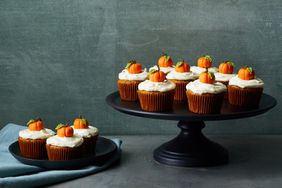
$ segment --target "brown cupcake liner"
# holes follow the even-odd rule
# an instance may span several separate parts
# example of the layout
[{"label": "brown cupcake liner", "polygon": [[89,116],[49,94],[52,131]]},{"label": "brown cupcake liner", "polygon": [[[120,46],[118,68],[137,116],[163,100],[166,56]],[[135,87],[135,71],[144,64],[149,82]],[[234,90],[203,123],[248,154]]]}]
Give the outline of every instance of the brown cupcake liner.
[{"label": "brown cupcake liner", "polygon": [[241,88],[236,86],[230,85],[228,87],[228,100],[230,104],[243,107],[258,107],[263,90],[263,88]]},{"label": "brown cupcake liner", "polygon": [[172,110],[175,90],[173,90],[166,92],[152,92],[140,90],[137,91],[140,103],[141,109],[145,111],[156,112],[167,111]]},{"label": "brown cupcake liner", "polygon": [[46,143],[46,139],[25,139],[21,137],[18,137],[19,146],[21,154],[24,157],[34,159],[42,159],[47,158],[47,154],[45,145]]},{"label": "brown cupcake liner", "polygon": [[191,112],[202,114],[211,114],[220,113],[221,108],[224,96],[224,93],[214,94],[196,94],[189,90],[186,92],[188,100],[188,107]]},{"label": "brown cupcake liner", "polygon": [[[224,84],[227,88],[228,86],[229,81],[216,81],[221,83]],[[224,99],[228,99],[228,91],[227,89],[225,93],[224,91]]]},{"label": "brown cupcake liner", "polygon": [[49,161],[50,160],[67,160],[76,159],[81,157],[83,153],[83,149],[82,145],[78,147],[72,147],[74,148],[67,147],[63,147],[55,146],[48,144],[46,144],[47,153]]},{"label": "brown cupcake liner", "polygon": [[170,81],[176,84],[175,94],[174,96],[174,100],[179,101],[185,101],[187,100],[186,91],[186,86],[190,81],[194,81],[192,80],[179,80],[171,79],[168,81]]},{"label": "brown cupcake liner", "polygon": [[96,144],[98,136],[99,135],[97,135],[87,138],[88,137],[83,137],[84,140],[83,145],[83,151],[84,155],[91,155],[95,154],[96,148]]},{"label": "brown cupcake liner", "polygon": [[118,80],[117,83],[121,100],[130,101],[137,101],[138,99],[137,92],[138,88],[138,84],[142,82],[143,81],[127,80]]}]

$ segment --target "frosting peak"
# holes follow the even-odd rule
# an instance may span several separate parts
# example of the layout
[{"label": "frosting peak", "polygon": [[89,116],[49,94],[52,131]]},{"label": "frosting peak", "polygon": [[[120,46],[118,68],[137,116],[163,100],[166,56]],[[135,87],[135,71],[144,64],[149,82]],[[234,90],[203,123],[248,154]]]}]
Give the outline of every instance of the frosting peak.
[{"label": "frosting peak", "polygon": [[163,82],[153,82],[149,80],[146,80],[142,82],[138,85],[138,90],[153,91],[165,92],[168,91],[175,89],[176,85],[173,82],[166,80]]},{"label": "frosting peak", "polygon": [[174,70],[173,70],[167,74],[166,78],[169,79],[184,80],[194,80],[198,78],[198,75],[194,73],[190,72],[178,72]]},{"label": "frosting peak", "polygon": [[261,79],[257,78],[249,80],[243,80],[238,77],[238,75],[236,75],[236,76],[230,79],[229,81],[229,85],[232,85],[237,86],[241,88],[263,88],[264,84],[264,83]]},{"label": "frosting peak", "polygon": [[189,90],[190,90],[194,93],[198,94],[211,93],[215,94],[220,93],[227,91],[227,89],[225,85],[219,82],[215,82],[214,84],[209,84],[203,83],[198,80],[194,80],[196,81],[190,82],[186,85],[186,89]]},{"label": "frosting peak", "polygon": [[143,80],[147,79],[148,75],[148,74],[145,68],[143,71],[143,72],[137,74],[133,74],[129,73],[127,69],[123,69],[125,70],[121,70],[123,71],[119,73],[118,78],[121,80]]}]

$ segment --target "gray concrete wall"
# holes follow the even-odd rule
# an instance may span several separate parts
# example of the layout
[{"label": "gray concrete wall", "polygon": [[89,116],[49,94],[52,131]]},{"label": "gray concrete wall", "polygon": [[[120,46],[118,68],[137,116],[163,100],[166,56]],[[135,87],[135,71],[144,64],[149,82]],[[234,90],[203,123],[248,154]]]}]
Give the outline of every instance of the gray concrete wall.
[{"label": "gray concrete wall", "polygon": [[254,67],[258,76],[265,81],[265,92],[275,97],[278,101],[278,106],[266,114],[252,118],[220,122],[208,122],[205,131],[212,134],[282,134],[281,120],[282,84],[282,65],[281,61],[282,43],[282,1],[278,0],[265,1],[261,0],[254,1],[250,0],[169,0],[165,1],[157,0],[136,1],[124,0],[70,0],[66,1],[48,0],[28,0],[24,1],[4,0],[0,2],[0,128],[9,122],[24,124],[30,117],[41,116],[46,122],[47,126],[53,128],[60,122],[71,122],[79,113],[84,115],[105,134],[164,134],[178,132],[174,121],[152,120],[129,116],[115,111],[106,105],[104,98],[110,93],[117,90],[116,83],[117,75],[129,59],[135,59],[139,61],[146,67],[153,65],[162,51],[169,53],[175,59],[184,58],[194,65],[196,60],[200,55],[209,54],[214,58],[215,65],[224,60],[229,59],[235,62],[237,66],[250,65]]}]

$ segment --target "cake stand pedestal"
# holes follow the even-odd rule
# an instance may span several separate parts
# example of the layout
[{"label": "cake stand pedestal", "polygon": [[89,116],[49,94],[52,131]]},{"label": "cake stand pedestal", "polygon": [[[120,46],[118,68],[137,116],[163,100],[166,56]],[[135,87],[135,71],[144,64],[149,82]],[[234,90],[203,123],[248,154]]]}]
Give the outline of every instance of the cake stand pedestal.
[{"label": "cake stand pedestal", "polygon": [[228,161],[228,151],[220,145],[208,139],[203,135],[202,130],[205,126],[204,121],[209,121],[224,120],[244,118],[258,115],[266,112],[275,106],[277,102],[272,96],[263,93],[259,106],[256,108],[243,108],[230,105],[227,100],[224,101],[221,110],[220,114],[196,114],[189,111],[187,103],[174,103],[173,110],[166,112],[148,112],[142,111],[138,102],[129,102],[120,100],[119,93],[115,92],[106,97],[106,102],[115,109],[121,112],[132,115],[137,116],[156,119],[173,120],[179,121],[177,125],[180,129],[180,133],[173,139],[159,146],[154,152],[154,158],[157,162],[169,165],[175,166],[190,167],[211,166],[226,164]]}]

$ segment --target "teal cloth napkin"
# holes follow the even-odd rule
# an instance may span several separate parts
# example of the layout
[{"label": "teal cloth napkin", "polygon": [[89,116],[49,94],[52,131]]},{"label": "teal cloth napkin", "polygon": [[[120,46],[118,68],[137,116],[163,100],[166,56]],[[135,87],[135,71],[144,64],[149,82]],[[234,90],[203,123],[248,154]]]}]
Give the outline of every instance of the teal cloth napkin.
[{"label": "teal cloth napkin", "polygon": [[113,164],[119,160],[121,156],[121,145],[122,141],[119,139],[112,139],[116,144],[118,148],[117,152],[106,163],[101,166],[91,166],[85,167],[81,169],[75,170],[49,170],[43,169],[39,167],[28,165],[23,164],[15,159],[9,152],[8,149],[9,145],[14,142],[18,140],[18,132],[21,130],[26,129],[26,127],[10,123],[0,130],[0,187],[35,187],[47,185],[56,183],[80,177],[99,172],[105,169]]}]

